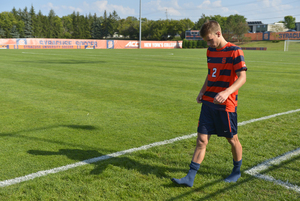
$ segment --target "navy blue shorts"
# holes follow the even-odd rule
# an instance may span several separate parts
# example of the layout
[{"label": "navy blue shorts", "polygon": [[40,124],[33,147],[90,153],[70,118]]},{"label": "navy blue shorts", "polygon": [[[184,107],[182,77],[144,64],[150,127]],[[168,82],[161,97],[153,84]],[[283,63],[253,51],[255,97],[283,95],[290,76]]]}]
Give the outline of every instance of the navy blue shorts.
[{"label": "navy blue shorts", "polygon": [[237,113],[235,112],[229,112],[221,110],[216,109],[208,106],[202,103],[202,107],[199,119],[198,127],[197,132],[203,134],[207,134],[209,135],[216,134],[221,137],[231,138],[235,135],[237,134]]}]

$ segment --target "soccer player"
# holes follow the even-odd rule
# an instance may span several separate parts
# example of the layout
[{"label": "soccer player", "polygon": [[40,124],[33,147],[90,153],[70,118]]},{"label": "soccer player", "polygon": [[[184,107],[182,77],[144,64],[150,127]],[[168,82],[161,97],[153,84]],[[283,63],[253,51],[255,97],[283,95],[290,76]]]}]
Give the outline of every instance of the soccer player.
[{"label": "soccer player", "polygon": [[225,40],[221,32],[221,28],[218,22],[210,20],[204,23],[200,31],[201,36],[207,43],[208,47],[207,52],[208,74],[199,94],[196,99],[198,103],[202,103],[202,106],[197,130],[198,134],[197,143],[187,176],[180,179],[171,178],[171,180],[178,184],[192,187],[193,185],[196,174],[205,156],[206,147],[212,134],[216,134],[220,137],[225,137],[230,144],[233,157],[233,169],[230,175],[224,180],[227,182],[236,182],[241,176],[240,168],[242,164],[242,147],[237,134],[237,115],[236,111],[237,107],[238,90],[246,81],[246,74],[247,68],[244,59],[244,55],[241,48]]}]

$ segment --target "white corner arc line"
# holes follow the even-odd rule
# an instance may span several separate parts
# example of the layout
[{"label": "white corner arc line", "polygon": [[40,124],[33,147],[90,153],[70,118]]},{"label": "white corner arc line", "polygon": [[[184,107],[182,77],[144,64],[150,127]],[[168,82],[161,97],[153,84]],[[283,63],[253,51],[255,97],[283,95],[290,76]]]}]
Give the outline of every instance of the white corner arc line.
[{"label": "white corner arc line", "polygon": [[[94,163],[112,158],[131,153],[152,148],[153,147],[160,146],[173,143],[177,141],[179,141],[197,136],[197,132],[193,134],[187,135],[159,142],[157,142],[147,145],[122,151],[109,154],[94,158],[89,159],[79,162],[47,170],[41,171],[24,176],[11,179],[3,181],[0,182],[0,187],[4,187],[23,182],[35,179],[36,178],[64,171],[77,167],[89,164]],[[242,122],[237,125],[239,126],[245,125],[247,124],[272,118],[282,115],[294,113],[300,111],[300,109],[295,109],[297,110],[293,110],[286,112],[280,113],[260,118]]]}]

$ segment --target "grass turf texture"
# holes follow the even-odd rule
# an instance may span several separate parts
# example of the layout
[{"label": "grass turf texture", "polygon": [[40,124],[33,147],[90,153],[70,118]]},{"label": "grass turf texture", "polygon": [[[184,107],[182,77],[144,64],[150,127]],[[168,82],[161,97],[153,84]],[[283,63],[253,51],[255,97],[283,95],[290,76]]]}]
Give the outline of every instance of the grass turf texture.
[{"label": "grass turf texture", "polygon": [[[0,56],[1,106],[1,121],[2,125],[0,134],[1,180],[11,179],[32,173],[65,165],[91,158],[156,142],[196,132],[197,123],[200,107],[195,100],[207,74],[205,50],[2,50]],[[169,178],[185,176],[194,150],[195,139],[186,140],[172,144],[130,154],[14,185],[0,188],[0,200],[197,200],[299,200],[299,193],[274,184],[243,174],[241,179],[235,184],[227,184],[222,181],[232,170],[232,159],[229,145],[224,138],[213,137],[209,144],[206,157],[197,175],[193,188],[180,188],[171,182]],[[297,53],[287,52],[280,51],[244,51],[248,69],[247,82],[239,91],[239,122],[251,119],[300,108],[299,57]],[[239,127],[239,137],[244,148],[243,171],[266,160],[298,148],[300,143],[299,132],[299,113],[295,113]],[[299,161],[297,157],[272,169],[267,174],[284,181],[288,180],[295,185],[300,185],[293,175],[299,176]],[[282,170],[288,170],[285,175]]]}]

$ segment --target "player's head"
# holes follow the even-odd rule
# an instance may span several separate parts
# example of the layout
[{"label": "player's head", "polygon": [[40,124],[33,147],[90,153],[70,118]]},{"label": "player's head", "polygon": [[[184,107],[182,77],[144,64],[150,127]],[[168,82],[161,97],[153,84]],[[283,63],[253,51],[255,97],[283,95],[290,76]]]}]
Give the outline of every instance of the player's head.
[{"label": "player's head", "polygon": [[208,19],[202,26],[200,32],[201,37],[206,41],[208,46],[212,48],[218,48],[220,45],[223,38],[221,31],[221,27],[220,27],[219,23],[213,20],[208,21]]}]

